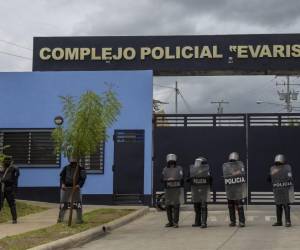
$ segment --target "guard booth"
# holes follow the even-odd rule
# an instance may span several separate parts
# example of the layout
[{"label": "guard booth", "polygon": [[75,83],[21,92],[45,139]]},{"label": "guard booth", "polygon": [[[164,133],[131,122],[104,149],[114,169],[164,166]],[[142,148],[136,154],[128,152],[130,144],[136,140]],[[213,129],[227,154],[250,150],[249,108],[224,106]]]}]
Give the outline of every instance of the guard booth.
[{"label": "guard booth", "polygon": [[[300,177],[300,171],[298,167],[300,160],[299,156],[300,140],[300,114],[226,114],[218,115],[214,114],[182,115],[154,115],[154,198],[163,191],[163,186],[160,180],[161,173],[163,168],[166,164],[166,155],[169,153],[175,153],[178,157],[178,164],[182,166],[185,174],[188,173],[190,165],[194,163],[195,158],[202,156],[207,158],[211,168],[211,173],[213,178],[212,203],[227,203],[222,170],[222,164],[227,161],[229,153],[234,151],[238,152],[247,169],[248,189],[248,204],[268,204],[273,203],[273,196],[271,184],[267,182],[270,166],[273,164],[275,155],[281,153],[286,156],[288,163],[292,165],[294,177],[297,181]],[[300,203],[300,183],[295,182],[296,203]],[[189,203],[191,201],[189,184],[185,184],[186,202]]]}]

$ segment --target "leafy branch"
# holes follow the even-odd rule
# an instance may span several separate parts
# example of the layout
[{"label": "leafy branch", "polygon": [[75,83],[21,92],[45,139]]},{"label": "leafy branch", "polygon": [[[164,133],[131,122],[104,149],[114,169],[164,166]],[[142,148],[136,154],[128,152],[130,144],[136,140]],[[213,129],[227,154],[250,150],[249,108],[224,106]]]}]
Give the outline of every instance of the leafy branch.
[{"label": "leafy branch", "polygon": [[71,156],[78,159],[96,152],[99,147],[100,143],[108,139],[107,130],[116,121],[121,109],[121,104],[118,100],[115,93],[110,89],[101,95],[96,94],[95,92],[89,91],[86,92],[78,99],[71,96],[60,96],[63,106],[62,110],[64,116],[65,124],[54,129],[52,135],[55,145],[56,152],[62,152],[66,156]]},{"label": "leafy branch", "polygon": [[0,147],[0,164],[3,163],[5,157],[7,156],[9,156],[4,153],[5,149],[9,148],[11,146],[9,145],[5,145],[7,146]]}]

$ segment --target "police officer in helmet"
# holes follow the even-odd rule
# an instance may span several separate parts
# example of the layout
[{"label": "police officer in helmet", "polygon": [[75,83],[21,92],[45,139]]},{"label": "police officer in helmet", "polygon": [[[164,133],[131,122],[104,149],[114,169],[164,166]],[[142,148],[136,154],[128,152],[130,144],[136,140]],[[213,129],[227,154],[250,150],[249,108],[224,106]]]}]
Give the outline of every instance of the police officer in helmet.
[{"label": "police officer in helmet", "polygon": [[164,184],[166,209],[168,221],[168,223],[164,226],[178,228],[179,216],[180,205],[183,199],[183,185],[184,180],[183,171],[181,167],[177,165],[177,156],[174,154],[168,154],[166,158],[167,166],[163,169],[162,176],[162,180]]},{"label": "police officer in helmet", "polygon": [[275,155],[274,165],[270,167],[270,172],[268,180],[272,183],[273,190],[276,207],[276,213],[277,221],[272,226],[283,226],[282,219],[283,210],[284,210],[285,218],[285,227],[291,227],[290,204],[294,202],[295,198],[294,193],[294,182],[292,173],[292,169],[290,165],[286,163],[285,156],[281,154]]},{"label": "police officer in helmet", "polygon": [[236,151],[229,154],[229,161],[223,164],[223,173],[225,185],[226,194],[228,202],[228,206],[230,219],[230,227],[236,226],[236,209],[239,217],[239,226],[244,228],[245,224],[245,218],[243,205],[243,201],[247,196],[247,184],[246,173],[245,168],[243,162],[239,160],[239,155]]},{"label": "police officer in helmet", "polygon": [[212,183],[212,179],[209,165],[206,158],[202,157],[198,157],[193,165],[190,166],[189,176],[186,181],[190,182],[191,186],[192,203],[194,204],[195,218],[195,223],[191,226],[196,227],[207,228],[207,221],[208,211],[207,204],[211,199],[210,194]]}]

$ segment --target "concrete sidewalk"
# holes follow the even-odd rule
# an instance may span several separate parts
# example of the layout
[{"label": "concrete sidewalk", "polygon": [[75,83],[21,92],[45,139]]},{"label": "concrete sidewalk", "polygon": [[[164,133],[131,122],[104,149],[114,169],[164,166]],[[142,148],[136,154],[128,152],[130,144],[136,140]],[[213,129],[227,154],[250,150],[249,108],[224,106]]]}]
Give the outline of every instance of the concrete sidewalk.
[{"label": "concrete sidewalk", "polygon": [[166,220],[166,214],[163,212],[158,212],[154,211],[143,217],[112,232],[106,236],[75,249],[81,250],[85,249],[126,250],[140,249],[147,250],[240,250],[282,250],[286,249],[293,250],[300,250],[300,210],[298,206],[292,206],[292,219],[293,227],[289,228],[283,227],[272,227],[271,225],[275,218],[274,206],[252,206],[246,211],[247,223],[245,228],[228,227],[228,213],[226,207],[222,205],[220,206],[212,205],[209,209],[208,229],[195,228],[191,227],[194,219],[194,214],[190,206],[185,206],[180,216],[180,227],[177,229],[164,227]]},{"label": "concrete sidewalk", "polygon": [[[49,209],[40,213],[33,214],[26,216],[18,218],[18,224],[12,224],[10,221],[5,223],[0,223],[0,239],[5,237],[19,234],[27,232],[34,230],[45,228],[53,225],[57,223],[57,219],[59,210],[59,204],[47,203],[42,202],[24,201],[36,205],[49,208]],[[84,213],[89,212],[96,209],[103,208],[108,208],[113,206],[90,205],[84,205],[83,208]],[[129,208],[125,206],[119,207],[114,205],[113,208],[124,208],[122,209]],[[73,216],[76,217],[76,211]],[[67,218],[68,214],[64,217]],[[131,208],[136,208],[134,207],[128,207]]]}]

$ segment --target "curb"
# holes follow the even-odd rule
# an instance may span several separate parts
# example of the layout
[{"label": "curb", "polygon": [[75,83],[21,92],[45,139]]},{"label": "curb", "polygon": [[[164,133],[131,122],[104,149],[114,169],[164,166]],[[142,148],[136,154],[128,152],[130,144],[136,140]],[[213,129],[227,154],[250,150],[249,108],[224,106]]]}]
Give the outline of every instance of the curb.
[{"label": "curb", "polygon": [[104,235],[108,232],[112,230],[116,229],[148,213],[150,208],[146,207],[148,208],[143,208],[136,211],[123,217],[117,219],[106,224],[104,224],[77,234],[51,242],[38,246],[28,249],[31,250],[56,250],[67,249],[73,247],[77,247]]}]

